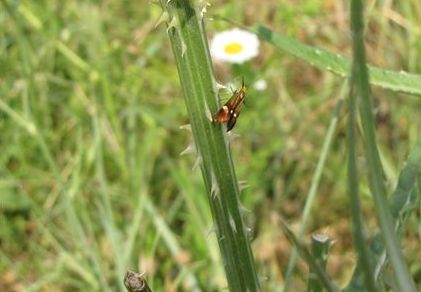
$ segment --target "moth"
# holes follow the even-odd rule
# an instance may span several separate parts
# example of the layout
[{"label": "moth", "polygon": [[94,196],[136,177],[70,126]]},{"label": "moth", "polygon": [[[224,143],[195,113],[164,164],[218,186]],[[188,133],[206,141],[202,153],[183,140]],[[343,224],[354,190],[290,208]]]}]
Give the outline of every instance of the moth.
[{"label": "moth", "polygon": [[212,118],[213,122],[220,123],[226,123],[227,127],[227,132],[231,130],[234,126],[240,114],[242,106],[244,103],[247,88],[244,84],[244,80],[243,79],[241,89],[235,90],[230,98],[216,113]]}]

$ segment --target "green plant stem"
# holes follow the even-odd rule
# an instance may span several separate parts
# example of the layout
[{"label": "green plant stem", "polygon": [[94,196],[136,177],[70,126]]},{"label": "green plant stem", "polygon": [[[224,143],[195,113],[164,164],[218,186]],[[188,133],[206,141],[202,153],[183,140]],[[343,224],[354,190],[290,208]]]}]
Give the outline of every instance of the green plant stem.
[{"label": "green plant stem", "polygon": [[[314,258],[315,262],[318,263],[321,269],[326,272],[326,266],[328,258],[329,249],[331,245],[332,241],[327,235],[318,233],[319,234],[313,234],[311,240],[311,254]],[[323,284],[317,275],[317,272],[313,270],[315,269],[310,267],[310,269],[307,292],[321,292],[325,291]]]},{"label": "green plant stem", "polygon": [[291,244],[295,246],[301,256],[307,263],[311,271],[310,276],[314,275],[314,277],[317,277],[319,283],[324,287],[326,291],[337,292],[339,291],[339,288],[335,285],[326,272],[324,268],[320,264],[317,257],[313,256],[288,227],[284,221],[280,219],[280,226],[283,233],[287,239]]},{"label": "green plant stem", "polygon": [[386,189],[383,180],[383,172],[375,138],[374,119],[372,112],[372,108],[371,94],[369,84],[369,78],[367,69],[363,37],[363,6],[361,0],[351,0],[351,25],[353,36],[353,67],[351,80],[355,83],[355,90],[360,102],[360,109],[364,139],[364,145],[368,164],[370,184],[379,221],[380,228],[385,242],[387,253],[395,273],[399,291],[415,291],[415,286],[405,263],[393,225],[391,213],[386,198]]},{"label": "green plant stem", "polygon": [[361,210],[359,196],[358,171],[357,170],[356,139],[356,123],[357,125],[356,116],[356,99],[354,89],[351,85],[348,103],[348,133],[347,137],[348,151],[348,191],[350,196],[353,225],[354,238],[357,249],[359,262],[361,260],[361,268],[364,272],[365,286],[368,291],[376,291],[376,286],[374,280],[373,271],[367,246],[366,245],[364,233],[363,234],[364,228],[361,216]]},{"label": "green plant stem", "polygon": [[160,18],[167,23],[169,36],[176,62],[185,100],[197,153],[197,157],[205,183],[216,232],[230,291],[259,291],[259,286],[255,270],[251,248],[240,210],[240,204],[239,197],[240,193],[224,128],[211,122],[210,113],[218,110],[218,97],[216,93],[212,72],[212,67],[207,45],[206,37],[201,16],[192,5],[192,1],[170,0],[172,1],[161,0],[164,15]]}]

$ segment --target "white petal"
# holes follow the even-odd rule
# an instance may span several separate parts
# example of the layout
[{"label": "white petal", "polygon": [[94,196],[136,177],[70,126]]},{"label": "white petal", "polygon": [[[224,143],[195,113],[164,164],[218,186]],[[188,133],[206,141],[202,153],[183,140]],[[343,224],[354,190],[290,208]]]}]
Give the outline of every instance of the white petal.
[{"label": "white petal", "polygon": [[266,80],[262,79],[261,79],[257,81],[256,81],[254,85],[254,88],[257,90],[262,91],[266,89],[267,88],[267,84]]}]

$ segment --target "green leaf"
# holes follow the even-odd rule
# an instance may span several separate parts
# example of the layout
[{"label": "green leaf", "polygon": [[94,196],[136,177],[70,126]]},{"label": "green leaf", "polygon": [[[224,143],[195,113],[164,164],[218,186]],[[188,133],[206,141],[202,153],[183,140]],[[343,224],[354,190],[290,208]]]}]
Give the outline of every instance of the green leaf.
[{"label": "green leaf", "polygon": [[[343,77],[350,77],[351,61],[341,55],[332,53],[326,50],[314,47],[301,43],[295,39],[272,31],[267,27],[260,25],[256,25],[250,29],[258,35],[261,39],[270,43],[276,47],[296,57],[305,61],[319,69],[329,71]],[[421,76],[416,74],[412,74],[402,71],[399,72],[381,69],[373,66],[369,66],[370,84],[394,91],[417,95],[421,96]]]}]

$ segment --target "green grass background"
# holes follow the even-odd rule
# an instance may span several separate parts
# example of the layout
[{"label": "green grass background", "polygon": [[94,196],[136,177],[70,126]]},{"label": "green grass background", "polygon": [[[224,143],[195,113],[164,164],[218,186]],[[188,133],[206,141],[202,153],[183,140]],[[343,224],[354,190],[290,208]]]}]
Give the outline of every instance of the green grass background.
[{"label": "green grass background", "polygon": [[[198,169],[192,169],[196,158],[179,155],[191,140],[190,132],[180,129],[188,120],[175,65],[164,26],[155,27],[161,12],[159,6],[147,1],[21,1],[1,0],[0,8],[0,291],[123,290],[122,279],[126,269],[145,271],[149,284],[154,291],[182,290],[193,282],[204,291],[217,290],[226,285],[202,179]],[[247,210],[245,219],[249,227],[253,249],[264,290],[275,291],[282,284],[291,249],[277,223],[280,215],[298,230],[303,209],[331,116],[345,80],[330,73],[320,71],[301,61],[262,43],[260,56],[248,64],[233,67],[226,64],[215,64],[215,76],[220,82],[239,81],[243,74],[251,88],[234,132],[241,136],[231,144],[238,177],[248,184],[240,199]],[[350,56],[349,9],[347,1],[312,0],[290,1],[251,1],[214,1],[207,15],[218,14],[243,24],[252,25],[259,22],[308,44]],[[327,270],[338,283],[346,284],[355,263],[346,180],[345,113],[342,109],[323,173],[307,232],[322,231],[334,237]],[[421,6],[417,0],[399,1],[366,2],[366,46],[368,62],[379,67],[421,73]],[[421,120],[419,97],[373,88],[378,139],[389,192],[393,190],[400,169],[417,137]],[[419,286],[421,282],[419,208],[409,219],[402,243],[410,269]],[[361,179],[361,192],[365,223],[370,233],[375,233],[377,225],[367,181]],[[297,290],[305,287],[307,266],[300,262],[292,283]],[[233,26],[225,21],[205,19],[208,35]],[[258,78],[268,81],[267,90],[257,91],[251,86]],[[362,161],[358,168],[363,177],[367,166]]]}]

